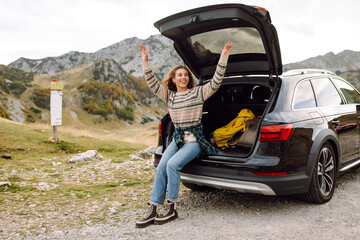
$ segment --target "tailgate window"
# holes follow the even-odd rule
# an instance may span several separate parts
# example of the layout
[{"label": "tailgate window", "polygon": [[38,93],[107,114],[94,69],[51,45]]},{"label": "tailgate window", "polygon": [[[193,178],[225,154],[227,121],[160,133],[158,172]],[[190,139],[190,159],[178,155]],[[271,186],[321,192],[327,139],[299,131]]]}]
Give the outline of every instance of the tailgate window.
[{"label": "tailgate window", "polygon": [[249,27],[237,27],[235,28],[229,28],[217,30],[212,31],[199,34],[187,38],[188,43],[195,53],[198,58],[205,58],[210,57],[214,54],[220,54],[224,46],[228,43],[232,43],[232,55],[241,54],[252,54],[256,53],[261,54],[265,54],[265,49],[261,37],[259,33],[255,28]]}]

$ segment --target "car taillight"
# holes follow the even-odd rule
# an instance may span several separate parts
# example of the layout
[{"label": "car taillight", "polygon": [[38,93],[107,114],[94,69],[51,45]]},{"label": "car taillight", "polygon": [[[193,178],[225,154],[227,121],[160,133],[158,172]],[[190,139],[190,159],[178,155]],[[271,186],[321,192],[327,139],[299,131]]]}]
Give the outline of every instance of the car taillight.
[{"label": "car taillight", "polygon": [[159,126],[159,135],[162,135],[162,123],[160,121]]},{"label": "car taillight", "polygon": [[294,126],[292,125],[294,124],[286,124],[282,125],[268,126],[263,126],[261,129],[261,134],[260,141],[264,142],[273,141],[284,141],[289,139],[293,131]]},{"label": "car taillight", "polygon": [[257,7],[257,11],[258,10],[268,11],[266,9],[261,7]]}]

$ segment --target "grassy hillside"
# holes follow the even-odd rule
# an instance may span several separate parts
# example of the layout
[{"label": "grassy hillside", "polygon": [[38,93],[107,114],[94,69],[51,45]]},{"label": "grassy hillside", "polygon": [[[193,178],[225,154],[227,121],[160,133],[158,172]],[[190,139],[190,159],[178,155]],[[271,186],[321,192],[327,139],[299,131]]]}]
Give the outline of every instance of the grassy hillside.
[{"label": "grassy hillside", "polygon": [[[0,158],[0,182],[10,182],[11,186],[6,189],[4,186],[0,187],[0,230],[0,238],[7,239],[12,237],[45,232],[74,226],[78,227],[83,225],[106,221],[121,221],[121,211],[144,206],[150,194],[154,170],[150,160],[138,161],[130,161],[129,154],[135,154],[148,146],[115,140],[115,136],[89,137],[86,132],[74,131],[76,135],[69,131],[64,132],[59,129],[60,142],[52,143],[47,140],[52,136],[52,129],[46,126],[17,124],[4,119],[0,119],[0,156],[5,154],[10,155],[12,159]],[[69,159],[76,154],[90,149],[97,150],[104,158],[99,161],[76,163],[68,163]]]},{"label": "grassy hillside", "polygon": [[6,65],[0,65],[0,94],[2,95],[4,92],[10,94],[10,93],[18,97],[28,88],[26,87],[32,86],[29,84],[33,81],[34,75],[30,73],[28,73],[22,70],[5,66]]},{"label": "grassy hillside", "polygon": [[[108,60],[102,60],[95,63],[86,64],[54,75],[43,74],[34,76],[23,71],[14,68],[3,66],[0,70],[0,117],[7,118],[20,122],[28,122],[35,123],[50,124],[50,84],[53,78],[64,84],[63,95],[63,126],[68,127],[76,128],[80,130],[109,130],[123,128],[130,125],[143,124],[153,121],[157,121],[165,112],[164,106],[158,104],[158,100],[149,89],[144,79],[135,78],[122,70],[114,61]],[[18,95],[14,94],[9,87],[12,83],[7,80],[14,81],[23,81],[24,90]],[[97,81],[95,81],[94,71],[97,72]],[[92,88],[85,88],[89,86]]]}]

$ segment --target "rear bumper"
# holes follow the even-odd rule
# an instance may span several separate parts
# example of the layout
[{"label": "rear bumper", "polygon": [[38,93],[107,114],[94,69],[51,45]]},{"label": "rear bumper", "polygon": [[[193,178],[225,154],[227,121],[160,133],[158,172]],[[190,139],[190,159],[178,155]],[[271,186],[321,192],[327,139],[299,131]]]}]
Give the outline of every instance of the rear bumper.
[{"label": "rear bumper", "polygon": [[267,195],[276,195],[274,191],[268,186],[264,184],[260,183],[252,182],[241,181],[228,179],[223,179],[211,177],[195,175],[182,173],[181,176],[181,180],[187,182],[192,183],[203,186],[208,186],[221,189],[235,190],[239,192],[250,193],[262,194]]},{"label": "rear bumper", "polygon": [[258,176],[250,172],[244,171],[240,175],[226,174],[218,174],[211,176],[202,175],[206,172],[202,172],[201,175],[188,172],[181,172],[181,180],[191,183],[203,186],[207,186],[219,189],[226,189],[246,193],[253,193],[267,195],[287,195],[303,193],[308,191],[310,181],[310,177],[303,173],[292,174],[281,176]]},{"label": "rear bumper", "polygon": [[[269,156],[254,155],[249,161],[239,162],[239,159],[235,159],[234,163],[229,162],[225,163],[218,160],[219,156],[213,158],[209,157],[205,160],[197,159],[184,166],[184,167],[181,171],[181,181],[183,181],[202,186],[207,186],[219,189],[226,189],[246,193],[251,193],[267,195],[287,195],[305,193],[308,191],[310,183],[310,175],[307,174],[299,169],[293,167],[292,171],[299,170],[298,172],[286,175],[276,176],[264,176],[256,175],[252,172],[260,168],[271,169],[272,172],[278,172],[277,166],[280,158]],[[162,155],[161,150],[163,149],[159,148],[155,153],[155,159],[160,159]],[[220,156],[222,161],[233,159]],[[155,168],[159,161],[154,161]]]}]

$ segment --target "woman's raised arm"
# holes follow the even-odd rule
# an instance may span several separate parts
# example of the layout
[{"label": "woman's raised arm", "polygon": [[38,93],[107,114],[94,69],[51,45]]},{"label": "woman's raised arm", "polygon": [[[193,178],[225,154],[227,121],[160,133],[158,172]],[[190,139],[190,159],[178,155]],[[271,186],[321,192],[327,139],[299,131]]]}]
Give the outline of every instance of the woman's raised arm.
[{"label": "woman's raised arm", "polygon": [[227,44],[223,49],[221,53],[220,58],[217,65],[216,70],[213,77],[211,81],[203,86],[202,87],[202,93],[203,101],[205,101],[217,91],[221,84],[225,73],[226,67],[228,60],[228,58],[232,50],[232,46],[231,44]]},{"label": "woman's raised arm", "polygon": [[144,45],[140,45],[140,50],[142,58],[143,63],[144,62],[148,62],[148,53],[147,49]]},{"label": "woman's raised arm", "polygon": [[147,49],[144,45],[140,45],[140,49],[142,60],[142,67],[144,72],[145,78],[148,84],[148,85],[155,94],[162,100],[167,104],[169,92],[164,86],[160,84],[158,80],[154,74],[150,66],[148,59],[148,53]]}]

